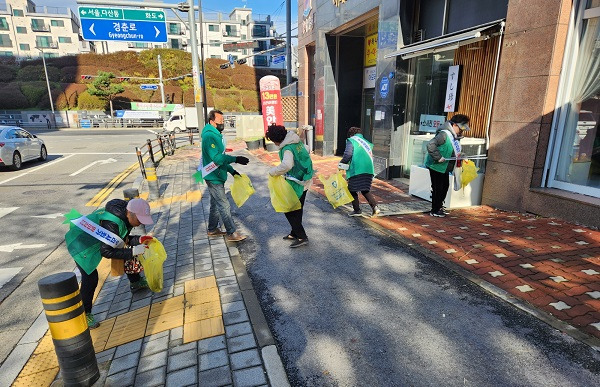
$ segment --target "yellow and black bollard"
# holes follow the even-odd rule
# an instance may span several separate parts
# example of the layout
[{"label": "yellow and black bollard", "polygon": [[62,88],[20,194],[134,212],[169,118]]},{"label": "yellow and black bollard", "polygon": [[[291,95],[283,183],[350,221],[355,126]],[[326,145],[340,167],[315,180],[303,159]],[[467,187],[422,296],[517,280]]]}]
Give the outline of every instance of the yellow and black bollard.
[{"label": "yellow and black bollard", "polygon": [[148,163],[145,167],[146,173],[146,178],[149,190],[149,195],[148,200],[157,200],[159,197],[159,192],[158,179],[156,173],[156,169],[153,163],[146,162]]},{"label": "yellow and black bollard", "polygon": [[92,341],[88,327],[77,280],[75,274],[71,272],[63,272],[44,277],[38,283],[39,289],[61,371],[64,386],[91,386],[100,376],[97,362]]}]

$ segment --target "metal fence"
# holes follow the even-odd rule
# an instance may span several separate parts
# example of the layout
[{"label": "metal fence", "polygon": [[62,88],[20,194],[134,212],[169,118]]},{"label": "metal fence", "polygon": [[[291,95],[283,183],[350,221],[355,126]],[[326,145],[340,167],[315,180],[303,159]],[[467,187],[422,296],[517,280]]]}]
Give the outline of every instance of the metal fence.
[{"label": "metal fence", "polygon": [[[151,167],[153,168],[157,166],[160,160],[167,156],[172,155],[175,153],[176,148],[186,145],[192,145],[194,141],[194,133],[190,130],[179,133],[156,133],[156,139],[147,139],[144,145],[135,148],[138,161],[142,175],[146,180],[147,177],[146,168]],[[151,163],[151,166],[147,166],[146,163]]]}]

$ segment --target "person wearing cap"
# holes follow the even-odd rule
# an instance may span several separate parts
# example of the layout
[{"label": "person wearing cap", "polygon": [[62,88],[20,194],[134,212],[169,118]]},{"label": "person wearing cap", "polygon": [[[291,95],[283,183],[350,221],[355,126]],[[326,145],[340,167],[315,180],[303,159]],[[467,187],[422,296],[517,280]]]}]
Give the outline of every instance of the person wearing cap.
[{"label": "person wearing cap", "polygon": [[[133,228],[142,225],[148,226],[154,223],[151,216],[149,203],[140,198],[127,201],[120,199],[113,199],[106,204],[103,215],[101,215],[99,225],[105,229],[119,236],[125,243],[127,247],[113,247],[100,241],[100,253],[103,258],[124,260],[125,272],[130,282],[130,290],[134,291],[149,288],[145,278],[140,276],[141,265],[135,257],[142,254],[148,247],[146,243],[153,239],[151,235],[138,236],[128,235]],[[98,283],[98,273],[95,268],[89,273],[81,267],[78,261],[82,257],[74,257],[81,274],[81,287],[80,291],[89,328],[93,329],[99,326],[92,312],[93,296]]]},{"label": "person wearing cap", "polygon": [[429,170],[431,179],[432,195],[432,207],[430,213],[431,216],[440,217],[445,217],[446,213],[443,208],[443,203],[449,188],[449,173],[452,172],[457,165],[456,161],[447,159],[460,157],[461,148],[459,139],[463,138],[463,133],[470,130],[469,124],[470,118],[462,114],[456,114],[437,129],[436,134],[427,144],[427,149],[428,153],[425,160],[425,165]]},{"label": "person wearing cap", "polygon": [[[222,133],[224,129],[224,122],[223,113],[218,110],[210,110],[208,117],[208,122],[202,130],[201,139],[202,146],[201,163],[199,167],[204,177],[210,197],[210,205],[207,235],[212,236],[219,236],[224,235],[228,241],[237,242],[244,240],[247,236],[236,231],[236,227],[232,217],[230,205],[226,195],[224,185],[227,179],[227,172],[234,176],[240,174],[229,164],[234,163],[247,165],[249,161],[247,157],[226,155],[226,143]],[[222,231],[219,227],[219,216],[226,230]]]}]

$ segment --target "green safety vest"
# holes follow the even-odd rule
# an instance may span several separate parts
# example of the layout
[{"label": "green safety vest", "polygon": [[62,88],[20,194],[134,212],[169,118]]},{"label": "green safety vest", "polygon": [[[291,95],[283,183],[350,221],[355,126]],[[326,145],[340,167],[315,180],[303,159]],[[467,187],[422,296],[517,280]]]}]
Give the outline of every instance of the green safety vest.
[{"label": "green safety vest", "polygon": [[[300,181],[307,181],[313,177],[313,172],[312,161],[308,152],[303,143],[299,142],[286,145],[279,150],[279,154],[280,160],[283,160],[283,156],[286,149],[292,152],[294,161],[294,166],[286,175],[290,176]],[[304,186],[292,180],[286,179],[286,180],[293,188],[299,199],[302,195],[304,190]]]},{"label": "green safety vest", "polygon": [[[425,161],[425,166],[433,170],[441,173],[445,173],[447,169],[449,161],[447,160],[442,163],[437,162],[427,153]],[[454,149],[451,142],[451,138],[449,136],[446,132],[446,140],[444,144],[440,146],[438,146],[438,150],[442,156],[447,159],[453,155]]]},{"label": "green safety vest", "polygon": [[[74,224],[70,223],[70,228],[65,237],[67,248],[70,254],[77,263],[87,274],[91,274],[98,266],[102,258],[100,251],[102,242],[83,231]],[[119,236],[124,240],[129,231],[124,221],[111,213],[107,212],[104,208],[100,208],[85,217],[91,221],[99,225],[102,220],[107,220],[116,223],[119,228]]]},{"label": "green safety vest", "polygon": [[374,145],[363,138],[362,134],[357,134],[354,136],[349,138],[349,140],[353,146],[353,154],[346,175],[348,179],[354,176],[362,174],[369,174],[374,175],[374,169],[372,157],[370,153],[361,145],[359,141],[352,137],[359,137],[363,141],[369,145],[370,149],[372,149]]}]

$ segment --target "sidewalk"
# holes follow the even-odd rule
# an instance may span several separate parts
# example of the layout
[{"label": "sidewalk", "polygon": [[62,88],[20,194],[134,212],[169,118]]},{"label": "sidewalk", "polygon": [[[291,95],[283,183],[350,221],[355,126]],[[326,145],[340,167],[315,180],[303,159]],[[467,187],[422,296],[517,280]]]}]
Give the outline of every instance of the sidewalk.
[{"label": "sidewalk", "polygon": [[[366,223],[398,238],[411,247],[467,277],[487,290],[541,319],[556,328],[600,350],[600,231],[576,225],[563,220],[539,217],[531,214],[503,211],[484,206],[453,210],[446,218],[431,217],[427,212],[431,203],[408,195],[408,185],[393,180],[385,181],[375,179],[372,192],[378,200],[382,213],[378,218],[362,218]],[[321,174],[328,176],[336,172],[340,157],[324,157],[312,155],[315,172],[312,190],[324,196],[323,186],[317,176]],[[250,152],[264,163],[279,164],[278,154],[257,150]],[[361,205],[365,206],[363,213],[370,214],[370,209],[361,196]],[[347,204],[346,208],[349,213],[352,207]]]},{"label": "sidewalk", "polygon": [[[273,339],[235,244],[226,243],[223,237],[207,237],[207,222],[209,207],[209,195],[204,195],[205,185],[197,185],[191,176],[195,171],[198,163],[199,148],[189,148],[163,160],[157,170],[162,194],[161,199],[150,203],[156,224],[153,231],[165,247],[168,257],[164,264],[164,289],[157,294],[147,290],[131,293],[126,276],[109,277],[110,263],[104,259],[98,270],[100,279],[93,310],[101,325],[91,333],[102,378],[94,385],[117,386],[184,386],[189,385],[212,386],[232,385],[239,386],[284,386],[289,385]],[[13,386],[49,385],[56,379],[60,380],[58,364],[50,336],[47,332],[38,343],[32,355],[20,371]],[[142,197],[149,195],[144,181],[140,190]]]}]

